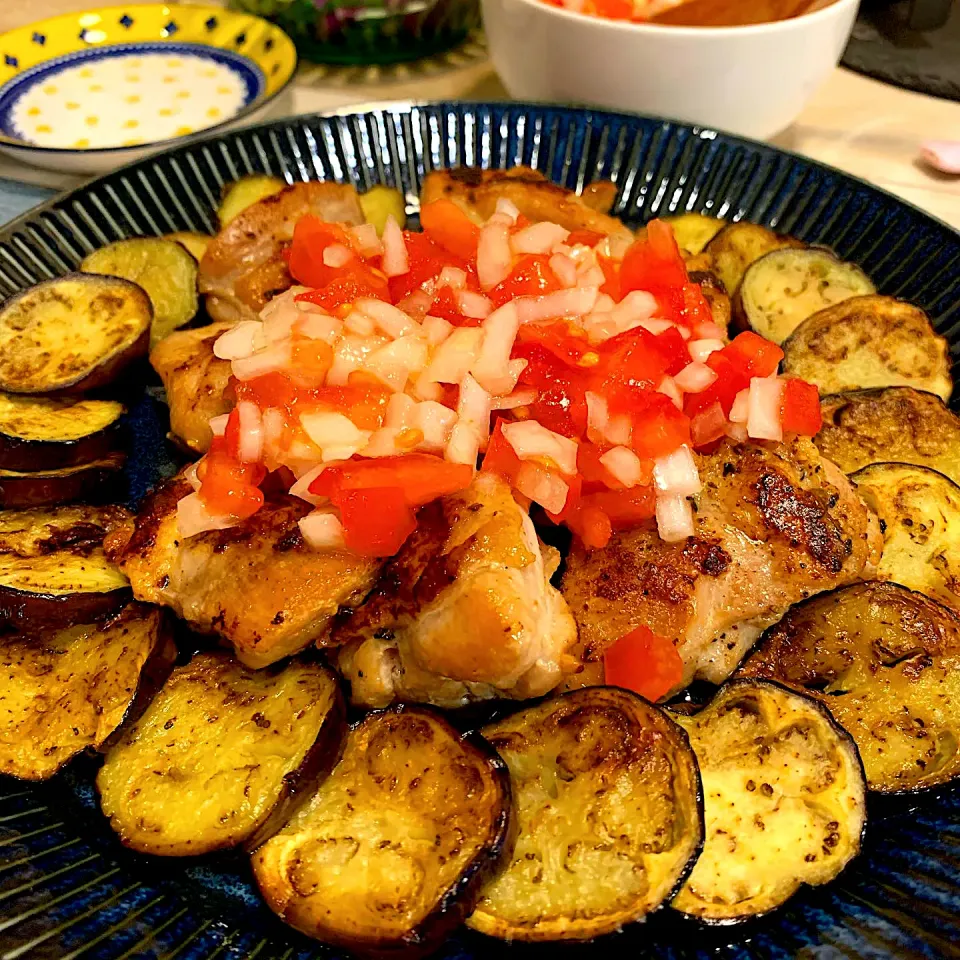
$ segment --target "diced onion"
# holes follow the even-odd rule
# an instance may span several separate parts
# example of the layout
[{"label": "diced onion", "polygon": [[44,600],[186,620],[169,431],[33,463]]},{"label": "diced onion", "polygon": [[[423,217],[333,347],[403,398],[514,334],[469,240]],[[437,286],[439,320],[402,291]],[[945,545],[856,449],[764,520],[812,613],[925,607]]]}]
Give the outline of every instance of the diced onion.
[{"label": "diced onion", "polygon": [[726,435],[735,441],[741,443],[747,441],[748,437],[747,429],[744,423],[729,423],[725,429]]},{"label": "diced onion", "polygon": [[696,339],[708,339],[723,340],[726,334],[723,328],[714,322],[708,321],[697,324],[692,333]]},{"label": "diced onion", "polygon": [[729,418],[731,423],[746,424],[749,414],[749,387],[738,392],[731,407]]},{"label": "diced onion", "polygon": [[189,538],[206,531],[225,529],[238,525],[238,521],[234,517],[214,515],[209,512],[198,493],[194,492],[179,500],[177,506],[177,526],[179,535],[184,538]]},{"label": "diced onion", "polygon": [[520,466],[514,485],[520,493],[539,504],[550,513],[558,514],[563,511],[569,491],[569,485],[555,472],[531,463],[526,463]]},{"label": "diced onion", "polygon": [[361,311],[356,309],[351,311],[343,321],[343,328],[349,332],[361,336],[370,336],[376,331],[376,325],[373,319]]},{"label": "diced onion", "polygon": [[353,259],[353,253],[349,248],[341,244],[331,244],[324,248],[322,258],[324,265],[335,269],[344,266]]},{"label": "diced onion", "polygon": [[596,442],[596,435],[602,436],[608,423],[609,415],[606,398],[596,392],[586,391],[585,398],[587,409],[587,418],[588,436]]},{"label": "diced onion", "polygon": [[427,363],[428,347],[422,338],[415,336],[403,336],[381,347],[366,358],[363,365],[364,369],[378,378],[387,386],[396,391],[404,390],[410,375],[423,369]]},{"label": "diced onion", "polygon": [[771,378],[751,378],[749,394],[747,424],[746,422],[748,436],[754,439],[780,441],[783,437],[781,414],[781,404],[783,393],[783,381],[775,377]]},{"label": "diced onion", "polygon": [[310,469],[301,475],[289,489],[289,494],[314,505],[324,502],[328,498],[310,493],[309,486],[330,464],[325,463],[321,463]]},{"label": "diced onion", "polygon": [[602,270],[599,266],[593,266],[578,271],[578,284],[582,286],[593,286],[600,287],[605,283],[606,277]]},{"label": "diced onion", "polygon": [[554,463],[562,473],[571,476],[576,475],[578,445],[576,441],[543,427],[539,422],[532,420],[502,423],[502,433],[518,457],[522,460],[546,458]]},{"label": "diced onion", "polygon": [[669,376],[665,376],[657,388],[657,392],[669,397],[676,407],[682,410],[683,406],[683,396],[677,384],[673,378]]},{"label": "diced onion", "polygon": [[387,278],[406,274],[409,270],[409,259],[404,238],[400,226],[391,214],[387,219],[383,229],[381,240],[383,246],[382,269]]},{"label": "diced onion", "polygon": [[208,424],[214,437],[223,436],[225,432],[229,414],[223,414],[210,418]]},{"label": "diced onion", "polygon": [[267,343],[260,343],[255,336],[254,346],[258,347],[285,339],[291,335],[293,329],[300,319],[301,312],[294,298],[295,294],[289,290],[269,301],[260,313],[262,337]]},{"label": "diced onion", "polygon": [[508,410],[535,403],[539,395],[537,389],[529,388],[520,388],[505,396],[497,397],[492,398],[491,406],[491,410]]},{"label": "diced onion", "polygon": [[198,475],[197,468],[200,460],[187,466],[183,472],[183,479],[190,484],[194,491],[198,491],[202,485]]},{"label": "diced onion", "polygon": [[370,223],[366,223],[348,228],[348,233],[355,248],[362,257],[369,258],[382,254],[383,247],[374,225]]},{"label": "diced onion", "polygon": [[693,361],[705,362],[712,353],[723,349],[724,345],[723,341],[719,339],[699,339],[687,341],[687,348]]},{"label": "diced onion", "polygon": [[624,446],[614,446],[600,457],[600,462],[619,483],[628,488],[636,486],[642,478],[643,470],[641,461],[633,451]]},{"label": "diced onion", "polygon": [[679,388],[686,393],[699,393],[711,386],[716,381],[718,374],[704,363],[697,361],[693,361],[682,370],[674,376],[674,381]]},{"label": "diced onion", "polygon": [[247,381],[274,372],[282,371],[290,368],[292,360],[291,355],[291,344],[288,339],[272,345],[249,356],[233,360],[231,366],[232,374],[240,381]]},{"label": "diced onion", "polygon": [[510,375],[509,362],[520,323],[516,303],[511,301],[499,308],[484,320],[482,325],[483,335],[478,356],[470,370],[477,382],[492,395],[497,395],[510,392],[514,385]]},{"label": "diced onion", "polygon": [[438,382],[429,380],[425,377],[423,371],[420,374],[411,376],[412,390],[414,396],[420,400],[432,400],[440,402],[444,399],[444,394],[443,389]]},{"label": "diced onion", "polygon": [[627,446],[631,443],[632,435],[632,423],[628,415],[622,414],[617,416],[609,418],[603,434],[604,437],[610,444]]},{"label": "diced onion", "polygon": [[385,411],[384,426],[401,429],[413,426],[414,411],[417,405],[415,400],[403,393],[395,393],[388,400]]},{"label": "diced onion", "polygon": [[[438,402],[432,401],[425,401],[415,405],[412,417],[412,426],[421,432],[423,438],[419,445],[421,449],[436,452],[443,450],[448,440],[452,429],[458,418],[458,413]],[[461,399],[463,393],[461,387]]]},{"label": "diced onion", "polygon": [[451,266],[444,266],[437,279],[436,284],[438,288],[445,286],[457,291],[465,288],[467,283],[467,275],[464,270]]},{"label": "diced onion", "polygon": [[436,350],[421,379],[432,382],[455,384],[460,382],[477,360],[484,336],[483,330],[479,328],[460,327],[453,330],[449,336]]},{"label": "diced onion", "polygon": [[433,294],[424,289],[420,289],[413,292],[398,303],[397,308],[401,310],[413,319],[417,321],[422,321],[433,304],[434,298]]},{"label": "diced onion", "polygon": [[457,303],[462,314],[466,317],[473,319],[485,319],[493,310],[493,304],[491,300],[481,294],[470,291],[460,291],[457,297]]},{"label": "diced onion", "polygon": [[355,303],[355,307],[371,318],[386,335],[394,339],[421,331],[420,325],[403,311],[392,305],[374,298],[360,298]]},{"label": "diced onion", "polygon": [[516,387],[520,377],[530,362],[523,358],[513,358],[508,364],[509,391],[512,392]]},{"label": "diced onion", "polygon": [[516,305],[521,323],[525,324],[562,317],[578,317],[586,315],[593,309],[599,293],[598,286],[569,288],[539,297],[521,297],[513,301]]},{"label": "diced onion", "polygon": [[502,223],[498,223],[491,220],[480,231],[477,256],[477,275],[482,290],[490,290],[509,276],[512,263],[512,257],[509,244],[509,227]]},{"label": "diced onion", "polygon": [[481,444],[481,440],[478,434],[468,423],[458,422],[454,426],[444,452],[445,459],[450,462],[470,465],[475,468]]},{"label": "diced onion", "polygon": [[544,254],[550,252],[556,245],[564,243],[569,235],[569,231],[557,224],[545,220],[531,225],[516,232],[510,239],[510,245],[514,254]]},{"label": "diced onion", "polygon": [[294,327],[294,333],[309,339],[323,340],[332,346],[342,333],[342,322],[334,317],[320,313],[301,313]]},{"label": "diced onion", "polygon": [[380,346],[388,342],[382,338],[376,337],[363,337],[352,335],[345,335],[340,338],[334,347],[334,361],[326,376],[327,385],[336,386],[343,386],[347,384],[350,374],[362,368],[367,358]]},{"label": "diced onion", "polygon": [[249,401],[240,401],[237,405],[239,431],[238,456],[239,462],[253,463],[258,462],[262,459],[263,449],[263,431],[261,414],[257,405]]},{"label": "diced onion", "polygon": [[671,453],[656,460],[654,464],[653,479],[658,493],[684,497],[700,493],[701,483],[695,460],[689,448],[684,445]]},{"label": "diced onion", "polygon": [[312,548],[317,550],[342,548],[345,544],[343,526],[337,516],[332,513],[324,511],[314,511],[299,520],[298,525],[305,542]]},{"label": "diced onion", "polygon": [[213,353],[217,358],[230,361],[248,357],[255,351],[257,338],[262,335],[262,323],[258,321],[242,321],[235,326],[218,337],[213,346]]},{"label": "diced onion", "polygon": [[639,321],[639,326],[656,336],[676,326],[673,322],[660,318],[653,318]]},{"label": "diced onion", "polygon": [[495,215],[508,218],[512,223],[516,223],[520,213],[519,209],[512,201],[504,197],[500,197],[497,201],[495,209]]},{"label": "diced onion", "polygon": [[421,327],[422,332],[430,346],[437,346],[446,340],[454,330],[454,326],[450,322],[443,318],[437,316],[427,315],[422,318]]},{"label": "diced onion", "polygon": [[300,414],[300,422],[309,439],[319,447],[324,461],[347,459],[360,450],[368,442],[371,432],[358,429],[350,419],[341,413],[325,411]]},{"label": "diced onion", "polygon": [[655,510],[659,536],[666,542],[676,542],[681,541],[691,536],[695,533],[694,517],[691,505],[685,497],[677,495],[662,495],[657,497]]},{"label": "diced onion", "polygon": [[458,401],[457,414],[461,422],[468,423],[477,433],[481,440],[487,439],[489,435],[492,396],[479,385],[473,377],[467,374],[461,382]]},{"label": "diced onion", "polygon": [[398,436],[405,430],[410,428],[384,427],[374,430],[366,445],[359,451],[362,456],[374,458],[399,455],[407,451],[400,448],[397,442]]},{"label": "diced onion", "polygon": [[549,260],[549,265],[564,288],[572,288],[576,286],[578,281],[576,266],[575,262],[568,256],[562,253],[558,253],[551,256]]}]

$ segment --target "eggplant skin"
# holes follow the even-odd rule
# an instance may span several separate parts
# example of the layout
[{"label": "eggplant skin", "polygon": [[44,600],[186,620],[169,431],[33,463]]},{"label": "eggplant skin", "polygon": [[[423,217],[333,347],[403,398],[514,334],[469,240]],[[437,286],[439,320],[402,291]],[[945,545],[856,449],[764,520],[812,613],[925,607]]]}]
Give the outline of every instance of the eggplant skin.
[{"label": "eggplant skin", "polygon": [[853,739],[837,724],[823,704],[776,683],[753,679],[727,682],[708,705],[692,716],[677,715],[677,720],[688,732],[699,762],[705,798],[706,836],[702,854],[671,906],[682,914],[706,924],[728,925],[763,915],[781,906],[803,885],[820,885],[832,881],[860,851],[866,820],[866,787],[862,763]]},{"label": "eggplant skin", "polygon": [[802,248],[804,244],[792,237],[778,234],[766,227],[741,221],[728,224],[721,229],[706,243],[703,250],[712,265],[712,270],[722,282],[728,294],[732,297],[736,294],[748,267],[763,256],[775,250],[785,248]]},{"label": "eggplant skin", "polygon": [[13,471],[28,472],[56,470],[102,459],[122,445],[121,418],[125,412],[123,405],[115,401],[99,400],[68,400],[0,393],[0,469]]},{"label": "eggplant skin", "polygon": [[815,597],[793,607],[778,624],[770,628],[740,669],[738,676],[773,679],[819,700],[858,744],[870,790],[892,795],[940,786],[960,777],[960,717],[955,706],[960,702],[960,615],[917,592],[891,582],[865,582]]},{"label": "eggplant skin", "polygon": [[814,441],[821,453],[849,474],[873,463],[894,461],[923,466],[936,470],[960,485],[960,420],[935,394],[903,386],[876,389],[859,390],[823,397],[821,402],[824,424]]},{"label": "eggplant skin", "polygon": [[106,625],[85,624],[46,633],[7,636],[0,645],[0,773],[29,781],[47,780],[79,752],[101,747],[142,702],[139,691],[149,692],[173,665],[174,653],[164,612],[135,602]]},{"label": "eggplant skin", "polygon": [[252,671],[222,652],[199,653],[189,663],[175,670],[139,719],[111,746],[96,780],[102,809],[124,845],[138,852],[162,856],[199,855],[240,846],[253,849],[277,831],[337,761],[346,727],[345,702],[336,676],[324,666],[293,661],[281,669]]},{"label": "eggplant skin", "polygon": [[77,394],[102,387],[114,381],[130,363],[145,356],[148,352],[153,311],[149,297],[141,287],[122,278],[73,273],[37,284],[7,300],[0,308],[0,389],[16,394]]},{"label": "eggplant skin", "polygon": [[52,505],[77,501],[103,502],[114,494],[126,458],[124,453],[116,451],[99,460],[56,470],[33,472],[23,472],[0,469],[0,508],[23,508]]},{"label": "eggplant skin", "polygon": [[467,922],[474,930],[509,941],[587,941],[641,919],[672,898],[697,860],[704,834],[702,791],[696,759],[685,732],[664,711],[628,691],[612,687],[592,687],[552,698],[484,728],[482,732],[507,762],[518,809],[518,838],[509,866],[486,886],[476,909]]},{"label": "eggplant skin", "polygon": [[326,780],[280,832],[258,849],[252,860],[254,876],[269,907],[285,921],[308,936],[370,956],[421,956],[436,948],[473,909],[483,884],[499,869],[511,841],[511,793],[506,766],[488,744],[476,735],[460,735],[442,716],[429,708],[400,706],[369,714],[348,733],[342,758]]}]

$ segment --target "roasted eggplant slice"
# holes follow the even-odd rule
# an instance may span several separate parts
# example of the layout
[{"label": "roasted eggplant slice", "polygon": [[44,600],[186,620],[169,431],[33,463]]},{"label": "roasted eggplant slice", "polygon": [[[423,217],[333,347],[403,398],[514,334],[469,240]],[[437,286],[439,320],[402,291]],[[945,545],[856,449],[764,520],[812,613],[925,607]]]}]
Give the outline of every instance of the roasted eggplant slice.
[{"label": "roasted eggplant slice", "polygon": [[441,716],[425,708],[397,708],[370,714],[348,734],[342,759],[308,802],[253,857],[253,872],[270,909],[307,935],[363,953],[428,952],[472,911],[481,888],[501,863],[508,842],[511,804],[509,779],[504,764],[481,738],[460,736]]},{"label": "roasted eggplant slice", "polygon": [[359,196],[359,203],[367,222],[373,224],[378,234],[381,234],[388,219],[391,215],[402,228],[406,224],[406,213],[404,195],[398,190],[387,186],[377,185]]},{"label": "roasted eggplant slice", "polygon": [[193,319],[199,308],[197,287],[198,261],[183,245],[172,240],[153,237],[128,239],[110,244],[93,252],[82,261],[79,269],[88,273],[122,277],[141,286],[149,296],[154,312],[150,338],[151,346]]},{"label": "roasted eggplant slice", "polygon": [[864,468],[851,476],[861,495],[877,514],[880,520],[884,538],[883,554],[876,575],[876,579],[892,581],[919,592],[960,611],[960,487],[944,475],[925,467],[900,463],[878,463]]},{"label": "roasted eggplant slice", "polygon": [[255,203],[278,193],[288,185],[281,179],[267,175],[256,174],[243,177],[225,186],[217,215],[221,230],[244,210]]},{"label": "roasted eggplant slice", "polygon": [[322,665],[293,662],[281,669],[250,671],[224,653],[199,653],[186,665],[175,670],[141,718],[127,729],[109,752],[96,780],[102,808],[124,845],[139,852],[167,856],[198,855],[241,845],[252,850],[279,829],[337,760],[346,728],[344,703],[335,675]]},{"label": "roasted eggplant slice", "polygon": [[125,454],[116,451],[98,460],[53,470],[26,472],[0,469],[0,508],[21,508],[51,505],[85,500],[102,501],[109,498],[125,463]]},{"label": "roasted eggplant slice", "polygon": [[163,682],[173,665],[175,654],[162,611],[146,605],[132,604],[107,625],[76,625],[55,632],[4,637],[0,652],[0,773],[28,780],[46,780],[80,751],[101,747],[128,716],[135,713],[147,695]]},{"label": "roasted eggplant slice", "polygon": [[906,387],[854,391],[825,397],[821,401],[823,426],[814,440],[821,453],[849,474],[872,463],[894,461],[929,467],[960,483],[960,420],[936,395]]},{"label": "roasted eggplant slice", "polygon": [[115,401],[82,399],[73,400],[0,393],[0,468],[17,471],[51,470],[90,462],[105,456],[119,445],[119,420],[125,412],[123,405]]},{"label": "roasted eggplant slice", "polygon": [[549,700],[488,726],[482,732],[508,764],[518,815],[518,837],[510,865],[486,886],[468,925],[481,932],[505,939],[527,941],[586,940],[618,929],[649,914],[675,893],[703,845],[703,819],[700,782],[696,761],[686,736],[665,712],[629,692],[614,687],[594,687]]},{"label": "roasted eggplant slice", "polygon": [[739,329],[749,329],[778,344],[783,343],[804,320],[818,312],[852,297],[874,294],[876,289],[867,275],[855,265],[842,262],[825,249],[777,249],[751,264],[745,273],[734,303]]},{"label": "roasted eggplant slice", "polygon": [[130,583],[118,567],[106,559],[102,545],[109,531],[129,519],[129,513],[121,507],[68,506],[52,509],[0,510],[0,620],[21,630],[92,622],[114,614],[132,599]]},{"label": "roasted eggplant slice", "polygon": [[54,392],[77,393],[103,386],[113,381],[129,363],[146,355],[153,315],[150,299],[145,291],[135,283],[116,277],[103,277],[86,274],[71,274],[60,278],[39,283],[0,305],[0,390],[12,393],[30,394]]},{"label": "roasted eggplant slice", "polygon": [[960,718],[956,706],[960,701],[960,616],[926,597],[893,583],[870,582],[853,585],[809,600],[792,608],[784,618],[766,633],[762,642],[741,668],[738,675],[774,679],[819,699],[855,740],[862,756],[870,789],[888,794],[943,784],[960,774]]},{"label": "roasted eggplant slice", "polygon": [[784,248],[799,248],[805,245],[790,236],[780,235],[765,227],[747,222],[736,222],[723,227],[704,247],[702,252],[710,258],[712,270],[720,279],[731,296],[735,294],[745,273],[750,265],[772,251]]},{"label": "roasted eggplant slice", "polygon": [[684,254],[690,256],[695,256],[701,253],[709,242],[727,225],[727,221],[702,214],[692,213],[686,213],[676,216],[662,218],[672,227],[678,246]]},{"label": "roasted eggplant slice", "polygon": [[706,835],[702,854],[672,905],[676,910],[709,923],[729,923],[764,914],[782,905],[802,884],[819,885],[830,882],[859,851],[866,817],[864,774],[856,746],[821,704],[773,683],[752,680],[727,683],[704,709],[692,716],[677,716],[677,722],[687,730],[700,767],[705,799]]},{"label": "roasted eggplant slice", "polygon": [[946,401],[952,392],[948,341],[933,330],[925,313],[917,307],[891,297],[875,295],[853,297],[810,316],[783,343],[782,371],[816,383],[823,395],[872,387],[909,386],[934,393]]}]

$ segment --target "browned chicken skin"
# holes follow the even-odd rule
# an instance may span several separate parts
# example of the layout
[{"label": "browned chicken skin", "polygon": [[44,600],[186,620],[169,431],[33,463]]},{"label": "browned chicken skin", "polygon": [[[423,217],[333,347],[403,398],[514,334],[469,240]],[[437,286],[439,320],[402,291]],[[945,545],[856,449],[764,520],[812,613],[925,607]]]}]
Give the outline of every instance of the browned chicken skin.
[{"label": "browned chicken skin", "polygon": [[205,327],[174,332],[162,340],[151,352],[150,359],[152,365],[163,381],[169,407],[171,433],[186,446],[197,453],[205,453],[213,439],[208,421],[213,417],[229,412],[233,405],[233,399],[227,387],[231,374],[231,362],[214,357],[213,345],[221,334],[232,327],[233,323],[216,323]]},{"label": "browned chicken skin", "polygon": [[232,644],[240,661],[258,669],[299,651],[314,642],[324,645],[332,618],[342,606],[359,603],[374,583],[380,563],[342,550],[314,551],[304,542],[296,522],[312,508],[305,502],[287,495],[266,503],[255,515],[235,528],[205,532],[184,541],[177,529],[177,501],[193,491],[188,483],[177,479],[164,484],[145,500],[134,522],[111,535],[106,551],[129,577],[136,598],[170,607],[198,631],[218,634]]},{"label": "browned chicken skin", "polygon": [[426,702],[454,708],[470,701],[497,697],[530,698],[545,694],[558,684],[569,659],[565,653],[576,640],[576,627],[561,596],[548,582],[559,560],[555,550],[541,546],[526,511],[515,502],[508,486],[494,475],[481,474],[467,490],[427,506],[419,513],[419,525],[397,556],[387,563],[368,602],[335,631],[332,643],[346,645],[337,653],[337,667],[350,682],[353,702],[366,706],[383,706],[395,700]]},{"label": "browned chicken skin", "polygon": [[421,196],[422,205],[442,197],[453,200],[478,223],[484,222],[495,212],[497,201],[502,198],[510,200],[531,221],[550,221],[570,230],[587,229],[613,236],[621,236],[629,240],[633,236],[622,221],[608,213],[616,194],[615,184],[605,182],[588,185],[581,196],[549,181],[543,175],[529,168],[517,167],[507,171],[482,170],[475,168],[460,168],[431,172],[424,180]]},{"label": "browned chicken skin", "polygon": [[839,468],[821,458],[810,440],[799,439],[790,444],[750,445],[725,442],[715,453],[699,458],[703,489],[697,500],[697,535],[681,543],[660,541],[654,523],[614,535],[607,547],[591,552],[576,543],[567,561],[562,589],[579,626],[578,658],[585,666],[567,682],[573,687],[602,683],[602,655],[615,640],[642,624],[674,640],[684,664],[683,686],[698,677],[718,684],[728,677],[765,628],[780,619],[794,602],[857,579],[877,562],[882,547],[878,523]]},{"label": "browned chicken skin", "polygon": [[200,263],[199,290],[206,295],[207,310],[214,319],[236,323],[244,319],[256,319],[259,312],[273,296],[287,289],[293,283],[281,254],[291,239],[296,222],[305,215],[312,214],[326,221],[355,225],[363,223],[364,218],[356,190],[350,185],[310,182],[292,185],[249,206],[226,225],[209,245]]}]

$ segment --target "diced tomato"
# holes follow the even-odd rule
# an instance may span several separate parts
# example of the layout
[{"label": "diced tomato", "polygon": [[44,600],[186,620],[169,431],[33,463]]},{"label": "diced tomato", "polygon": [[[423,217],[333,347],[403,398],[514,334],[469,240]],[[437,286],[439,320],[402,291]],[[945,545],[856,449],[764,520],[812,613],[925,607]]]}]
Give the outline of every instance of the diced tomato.
[{"label": "diced tomato", "polygon": [[450,463],[430,454],[411,453],[403,455],[348,462],[343,465],[330,467],[322,472],[310,485],[310,492],[318,496],[327,496],[338,506],[344,493],[352,490],[389,488],[400,490],[408,507],[418,507],[440,497],[466,488],[472,480],[473,470],[467,465]]},{"label": "diced tomato", "polygon": [[292,276],[300,283],[312,287],[324,287],[337,277],[343,268],[332,268],[323,263],[323,254],[326,247],[336,243],[347,244],[346,233],[340,225],[327,222],[312,214],[306,214],[297,221],[288,253],[288,267]]},{"label": "diced tomato", "polygon": [[582,245],[594,247],[605,238],[605,234],[600,232],[587,229],[578,229],[572,231],[565,242],[567,246]]},{"label": "diced tomato", "polygon": [[333,311],[346,304],[350,304],[360,298],[371,298],[386,300],[390,297],[386,278],[372,267],[358,263],[348,272],[344,272],[321,288],[306,291],[295,296],[295,300],[313,303],[328,311]]},{"label": "diced tomato", "polygon": [[660,220],[653,220],[647,225],[645,238],[637,240],[626,252],[620,271],[621,291],[623,295],[634,290],[645,290],[655,293],[673,288],[682,288],[688,279],[685,266],[671,228]]},{"label": "diced tomato", "polygon": [[631,445],[635,453],[642,459],[654,460],[672,452],[682,445],[690,445],[690,419],[678,409],[668,397],[657,392],[647,396],[646,408],[632,414],[633,426]]},{"label": "diced tomato", "polygon": [[634,8],[632,0],[592,0],[596,15],[604,18],[624,20],[631,20],[634,16]]},{"label": "diced tomato", "polygon": [[235,406],[230,412],[225,427],[222,439],[223,449],[228,457],[239,460],[240,437],[239,414],[239,409]]},{"label": "diced tomato", "polygon": [[424,233],[435,243],[464,260],[475,259],[479,240],[480,229],[454,202],[444,197],[426,204],[421,208],[420,219]]},{"label": "diced tomato", "polygon": [[604,683],[629,689],[654,702],[665,696],[682,681],[683,663],[674,643],[667,638],[654,633],[648,627],[641,625],[619,639],[604,655]]},{"label": "diced tomato", "polygon": [[822,427],[822,417],[818,387],[800,379],[786,379],[784,385],[781,406],[782,427],[785,432],[814,436]]},{"label": "diced tomato", "polygon": [[618,530],[630,529],[655,516],[656,498],[653,486],[637,486],[629,489],[619,490],[600,491],[581,497],[581,506],[595,508],[603,511],[611,522],[613,529]]},{"label": "diced tomato", "polygon": [[623,485],[613,477],[600,460],[606,450],[595,444],[587,441],[583,441],[578,445],[577,458],[578,473],[582,476],[584,485],[587,492],[606,489],[623,489]]},{"label": "diced tomato", "polygon": [[581,502],[575,513],[565,521],[572,531],[577,534],[588,549],[600,549],[606,546],[612,535],[612,526],[609,516],[601,509]]},{"label": "diced tomato", "polygon": [[586,431],[587,411],[585,398],[586,382],[582,372],[571,368],[549,351],[539,344],[521,342],[516,345],[513,352],[514,357],[528,360],[528,365],[521,374],[519,381],[521,385],[536,388],[539,393],[538,399],[527,407],[529,418],[537,420],[548,429],[568,437],[579,438]]},{"label": "diced tomato", "polygon": [[657,350],[667,363],[665,374],[672,376],[681,371],[690,361],[690,355],[685,341],[678,328],[674,327],[662,332],[655,337]]},{"label": "diced tomato", "polygon": [[429,309],[429,314],[440,317],[457,326],[478,326],[483,322],[479,319],[465,317],[461,311],[454,292],[449,287],[443,286],[435,295],[433,303]]},{"label": "diced tomato", "polygon": [[569,366],[582,367],[591,367],[591,359],[595,365],[599,360],[599,355],[586,338],[564,321],[556,321],[548,324],[534,323],[521,325],[518,335],[520,342],[537,343],[563,362]]},{"label": "diced tomato", "polygon": [[[235,452],[231,452],[230,444],[238,444],[238,435],[229,439],[225,437],[215,437],[208,452],[198,467],[198,476],[201,481],[199,495],[210,513],[244,519],[252,515],[263,505],[264,496],[259,486],[267,473],[261,464],[244,464],[237,461]],[[238,422],[239,416],[235,409],[230,416],[235,415]],[[234,429],[238,431],[238,423]]]},{"label": "diced tomato", "polygon": [[545,511],[552,522],[556,524],[567,523],[578,509],[583,485],[583,479],[579,474],[572,477],[563,476],[564,481],[569,488],[563,510],[558,515]]},{"label": "diced tomato", "polygon": [[542,296],[562,289],[562,285],[549,264],[549,257],[541,254],[529,254],[519,260],[508,277],[490,291],[488,295],[497,307],[519,296]]},{"label": "diced tomato", "polygon": [[425,233],[406,231],[404,236],[409,262],[409,271],[402,275],[390,278],[389,285],[391,303],[397,303],[430,281],[435,281],[445,266],[454,266],[467,272],[467,285],[469,289],[477,289],[475,266],[472,262],[459,257],[436,243]]},{"label": "diced tomato", "polygon": [[291,355],[291,374],[296,383],[307,386],[321,385],[333,362],[334,356],[333,348],[323,340],[295,336],[292,340]]},{"label": "diced tomato", "polygon": [[502,420],[498,420],[491,434],[481,467],[481,471],[495,473],[510,481],[514,480],[519,472],[522,463],[511,444],[507,441],[502,432]]},{"label": "diced tomato", "polygon": [[737,366],[733,363],[723,350],[712,353],[707,359],[707,366],[717,373],[717,379],[705,390],[695,394],[686,394],[684,398],[684,412],[692,418],[715,403],[719,403],[725,416],[728,416],[737,394],[742,390],[749,387],[749,377]]},{"label": "diced tomato", "polygon": [[670,344],[667,340],[662,345],[655,336],[642,328],[637,328],[610,339],[603,344],[600,351],[601,360],[592,377],[592,389],[606,397],[612,412],[629,412],[638,401],[640,394],[656,388],[671,365]]},{"label": "diced tomato", "polygon": [[658,305],[658,315],[664,318],[691,328],[700,323],[713,322],[712,312],[698,284],[688,282],[679,287],[673,287],[655,292]]},{"label": "diced tomato", "polygon": [[776,372],[778,365],[785,355],[779,346],[751,331],[746,331],[737,335],[722,351],[740,371],[748,378],[756,377],[761,378],[769,376]]},{"label": "diced tomato", "polygon": [[273,372],[247,381],[235,383],[235,389],[238,400],[249,400],[255,403],[262,409],[269,407],[284,407],[294,403],[297,397],[297,389],[288,376],[279,372]]},{"label": "diced tomato", "polygon": [[409,506],[402,490],[395,487],[366,487],[342,491],[336,502],[340,510],[346,546],[355,553],[365,556],[378,557],[392,556],[400,549],[405,541],[416,528],[417,522],[413,509]]}]

